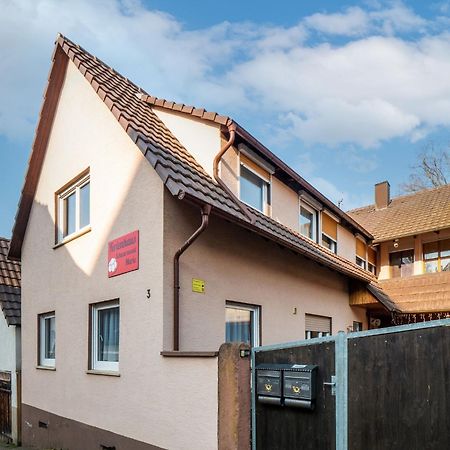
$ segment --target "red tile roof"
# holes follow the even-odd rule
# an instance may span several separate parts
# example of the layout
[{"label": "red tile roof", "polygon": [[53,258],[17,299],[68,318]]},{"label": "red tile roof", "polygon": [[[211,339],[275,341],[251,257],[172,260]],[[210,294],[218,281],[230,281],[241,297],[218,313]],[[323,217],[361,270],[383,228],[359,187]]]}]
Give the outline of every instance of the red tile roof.
[{"label": "red tile roof", "polygon": [[[147,94],[127,79],[86,51],[63,36],[59,36],[56,43],[53,67],[57,64],[65,70],[65,66],[61,62],[62,54],[67,55],[86,79],[133,141],[142,152],[161,178],[165,185],[174,196],[212,205],[214,212],[287,247],[315,261],[353,278],[369,282],[374,280],[374,276],[353,263],[330,252],[326,249],[253,209],[251,213],[254,217],[253,223],[249,222],[232,198],[213,180],[172,134],[152,110],[152,103],[164,104],[153,96],[151,101],[141,101],[142,96]],[[20,256],[20,248],[28,217],[37,178],[30,181],[28,189],[23,192],[14,230],[11,247],[14,258]],[[34,159],[32,154],[27,179],[31,171],[38,174],[42,163],[43,155]],[[213,117],[221,122],[224,118],[207,114],[205,110],[198,110],[199,117]],[[58,81],[58,72],[51,72],[48,89],[52,88],[52,76]],[[186,108],[182,105],[172,104],[171,109],[179,108],[189,110],[194,107]],[[35,143],[39,139],[39,124]],[[46,112],[46,99],[42,109]]]},{"label": "red tile roof", "polygon": [[21,311],[21,299],[20,295],[21,277],[21,271],[20,262],[8,260],[9,240],[0,237],[0,305],[8,325],[20,325]]},{"label": "red tile roof", "polygon": [[367,206],[348,211],[348,214],[355,220],[359,222],[368,230],[373,234],[375,238],[374,242],[380,242],[393,239],[422,233],[444,229],[450,227],[450,185],[445,185],[437,188],[425,190],[416,193],[393,198],[389,205],[385,208],[376,210],[375,205]]}]

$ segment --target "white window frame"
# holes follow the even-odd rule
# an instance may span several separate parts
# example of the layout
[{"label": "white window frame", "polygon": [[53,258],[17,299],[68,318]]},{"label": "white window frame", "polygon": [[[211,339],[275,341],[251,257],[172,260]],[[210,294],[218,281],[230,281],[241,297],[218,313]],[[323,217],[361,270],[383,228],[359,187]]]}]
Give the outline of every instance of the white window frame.
[{"label": "white window frame", "polygon": [[45,357],[46,343],[46,329],[45,325],[47,320],[54,319],[55,321],[55,357],[56,357],[56,317],[55,312],[48,312],[50,313],[39,314],[38,318],[39,330],[39,366],[48,367],[55,367],[56,358],[48,358]]},{"label": "white window frame", "polygon": [[[301,235],[317,243],[318,239],[317,240],[318,221],[319,211],[307,203],[303,201],[299,198],[299,207],[298,211],[299,223],[299,231]],[[313,214],[312,231],[313,229],[312,237],[307,236],[302,233],[301,230],[301,208],[303,208]]]},{"label": "white window frame", "polygon": [[90,344],[91,348],[91,354],[90,369],[96,371],[115,372],[119,372],[120,350],[120,314],[119,317],[119,353],[118,357],[119,361],[98,361],[98,311],[115,308],[119,308],[119,315],[120,313],[120,304],[118,299],[106,302],[91,304],[91,340]]},{"label": "white window frame", "polygon": [[[362,269],[367,270],[367,261],[359,256],[357,254],[355,257],[355,261],[356,265],[357,265],[362,268]],[[358,260],[359,260],[365,264],[363,266],[359,264],[358,265]]]},{"label": "white window frame", "polygon": [[[90,222],[84,226],[80,228],[80,218],[81,214],[80,205],[80,189],[90,183],[90,172],[87,175],[83,176],[61,192],[57,193],[57,215],[58,243],[70,238],[72,236],[82,232],[90,228]],[[66,227],[65,202],[71,194],[75,193],[75,228],[74,232],[65,235],[64,232]],[[90,218],[90,210],[89,212],[89,220]]]},{"label": "white window frame", "polygon": [[[270,216],[270,211],[271,211],[269,199],[271,198],[271,176],[269,173],[269,179],[263,177],[250,167],[243,162],[239,161],[239,198],[243,203],[252,208],[257,210],[266,215]],[[263,212],[253,206],[244,201],[241,196],[241,185],[242,171],[242,167],[243,167],[261,180],[263,181]]]},{"label": "white window frame", "polygon": [[261,345],[260,338],[261,322],[260,324],[261,316],[261,306],[257,305],[252,305],[250,304],[227,301],[226,304],[226,309],[229,308],[241,310],[250,311],[253,315],[253,320],[254,326],[252,331],[252,335],[253,347],[257,347]]},{"label": "white window frame", "polygon": [[[322,231],[322,238],[321,245],[326,248],[335,254],[337,254],[337,241],[333,238],[331,237],[327,234]],[[334,252],[332,249],[328,249],[329,248],[324,245],[323,244],[323,236],[324,236],[331,240],[334,244]]]},{"label": "white window frame", "polygon": [[[376,276],[376,265],[368,261],[367,262],[367,270],[371,273]],[[371,270],[371,267],[373,267],[373,270]]]}]

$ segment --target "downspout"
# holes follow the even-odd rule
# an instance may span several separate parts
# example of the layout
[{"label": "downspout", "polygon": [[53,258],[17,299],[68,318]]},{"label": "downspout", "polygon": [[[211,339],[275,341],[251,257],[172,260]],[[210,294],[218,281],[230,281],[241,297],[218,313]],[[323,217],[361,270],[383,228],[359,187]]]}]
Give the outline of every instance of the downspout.
[{"label": "downspout", "polygon": [[181,256],[200,235],[205,231],[209,224],[209,218],[211,210],[211,205],[206,204],[202,207],[201,216],[201,225],[186,241],[177,251],[174,257],[174,308],[173,331],[173,347],[174,351],[179,351],[179,327],[180,305],[179,297],[180,287],[179,260]]},{"label": "downspout", "polygon": [[219,175],[219,164],[222,158],[226,152],[233,144],[235,139],[237,126],[233,121],[227,126],[229,133],[229,139],[224,145],[219,152],[215,157],[213,163],[213,174],[216,181],[227,193],[239,208],[246,218],[252,223],[254,223],[254,220],[247,208],[235,195],[222,180]]}]

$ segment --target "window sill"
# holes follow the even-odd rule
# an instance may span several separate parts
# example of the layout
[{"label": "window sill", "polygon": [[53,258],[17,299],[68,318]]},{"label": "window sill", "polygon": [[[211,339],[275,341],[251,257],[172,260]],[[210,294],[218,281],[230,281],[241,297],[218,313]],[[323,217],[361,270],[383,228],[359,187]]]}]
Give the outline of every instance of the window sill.
[{"label": "window sill", "polygon": [[89,226],[81,230],[68,236],[53,246],[53,249],[56,249],[80,237],[90,232],[91,231],[91,227]]},{"label": "window sill", "polygon": [[165,357],[217,357],[219,353],[220,352],[214,351],[161,351],[160,354]]},{"label": "window sill", "polygon": [[37,365],[35,368],[39,370],[56,371],[56,367],[48,366]]},{"label": "window sill", "polygon": [[91,375],[111,376],[114,377],[120,377],[120,373],[118,372],[111,371],[93,370],[92,369],[86,371],[86,374]]}]

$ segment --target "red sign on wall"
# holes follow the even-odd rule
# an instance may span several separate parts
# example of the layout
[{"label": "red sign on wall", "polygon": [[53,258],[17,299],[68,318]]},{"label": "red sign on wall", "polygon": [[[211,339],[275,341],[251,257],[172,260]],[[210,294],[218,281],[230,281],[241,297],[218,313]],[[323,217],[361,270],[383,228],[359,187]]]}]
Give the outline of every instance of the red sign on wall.
[{"label": "red sign on wall", "polygon": [[109,242],[108,245],[108,278],[112,277],[136,270],[139,268],[139,231],[137,230],[122,236]]}]

